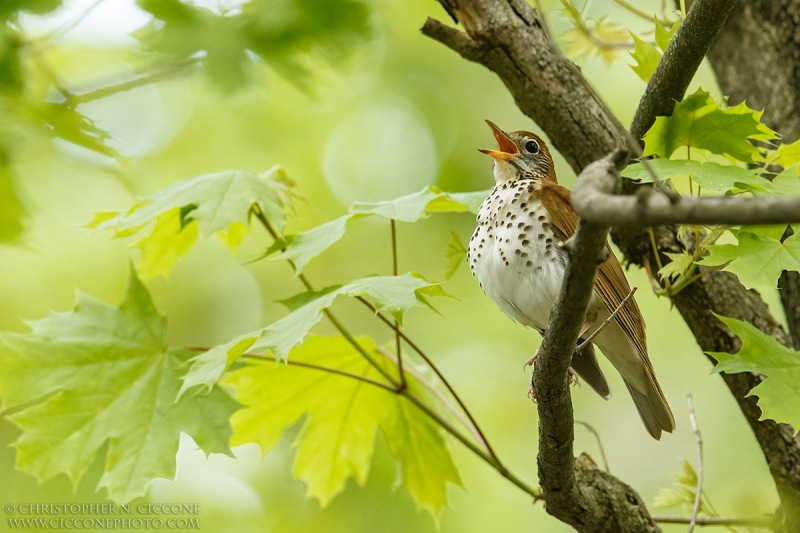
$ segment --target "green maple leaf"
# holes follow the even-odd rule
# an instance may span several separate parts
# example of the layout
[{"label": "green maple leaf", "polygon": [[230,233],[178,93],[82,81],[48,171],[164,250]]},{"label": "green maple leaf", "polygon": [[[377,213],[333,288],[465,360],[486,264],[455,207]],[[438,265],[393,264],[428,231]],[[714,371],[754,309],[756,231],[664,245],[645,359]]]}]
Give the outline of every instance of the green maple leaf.
[{"label": "green maple leaf", "polygon": [[[768,180],[757,175],[758,169],[747,169],[734,165],[723,165],[712,162],[704,162],[688,160],[674,160],[660,158],[648,160],[648,163],[662,181],[688,176],[703,189],[723,194],[731,191],[752,190],[764,191],[772,189],[772,184]],[[633,163],[622,171],[623,176],[639,180],[643,182],[652,182],[652,177],[642,163]]]},{"label": "green maple leaf", "polygon": [[800,401],[800,393],[797,384],[800,379],[800,353],[785,347],[770,336],[762,332],[749,323],[735,319],[717,315],[742,342],[742,348],[735,354],[716,352],[708,353],[718,361],[715,370],[719,372],[737,373],[742,372],[751,372],[765,375],[767,379],[752,389],[748,395],[758,396],[758,405],[762,411],[762,419],[769,419],[794,426],[796,434],[800,427],[800,411],[796,408]]},{"label": "green maple leaf", "polygon": [[[419,506],[436,515],[447,504],[446,491],[448,483],[460,484],[460,479],[440,428],[409,402],[393,391],[382,375],[365,360],[349,341],[340,337],[314,337],[291,351],[291,361],[315,367],[276,364],[271,361],[250,363],[226,377],[225,384],[233,387],[238,400],[247,406],[232,417],[235,430],[234,444],[257,443],[265,454],[274,446],[285,429],[305,416],[302,428],[294,444],[297,451],[293,474],[306,483],[309,495],[326,505],[345,488],[348,479],[353,477],[362,487],[368,476],[376,432],[380,428],[385,435],[391,451],[400,463],[401,480]],[[353,339],[386,369],[397,372],[393,362],[380,353],[370,338]],[[413,373],[407,373],[408,385],[418,397],[429,398],[429,394]],[[385,387],[319,369],[330,368],[379,383],[386,383]]]},{"label": "green maple leaf", "polygon": [[272,260],[290,260],[294,265],[296,275],[302,272],[309,262],[344,237],[348,223],[355,219],[370,216],[378,216],[382,218],[403,222],[414,222],[427,217],[432,213],[475,212],[489,193],[483,191],[471,193],[447,193],[429,186],[418,192],[392,200],[377,202],[357,202],[350,207],[349,213],[326,223],[296,235],[290,235],[272,251],[284,250],[272,256]]},{"label": "green maple leaf", "polygon": [[662,280],[676,278],[686,273],[693,263],[695,258],[686,251],[679,253],[665,253],[672,260],[665,265],[658,271],[658,275]]},{"label": "green maple leaf", "polygon": [[725,155],[746,163],[754,162],[762,159],[757,149],[749,140],[772,140],[778,135],[760,121],[762,112],[749,109],[744,102],[736,106],[725,108],[713,100],[708,92],[699,89],[694,93],[677,103],[671,116],[657,118],[654,124],[645,136],[645,155],[656,154],[667,159],[678,149],[682,147],[706,150],[716,154]]},{"label": "green maple leaf", "polygon": [[274,260],[287,260],[292,262],[296,277],[300,274],[310,261],[322,253],[344,237],[347,225],[354,215],[345,215],[301,233],[288,236],[282,244],[286,249],[270,258]]},{"label": "green maple leaf", "polygon": [[142,258],[139,268],[140,275],[145,279],[158,275],[168,275],[179,257],[186,254],[195,241],[199,230],[205,237],[217,233],[229,247],[236,248],[241,241],[243,229],[249,226],[251,210],[257,206],[277,232],[281,232],[285,225],[284,199],[288,185],[283,172],[278,166],[260,174],[242,171],[224,171],[183,180],[139,200],[126,212],[114,212],[98,213],[89,225],[97,229],[114,231],[116,237],[125,237],[139,233],[152,226],[150,232],[133,244],[142,250]]},{"label": "green maple leaf", "polygon": [[798,176],[798,170],[800,170],[800,166],[795,165],[791,167],[787,168],[772,180],[772,184],[774,188],[773,194],[784,196],[800,196],[800,179]]},{"label": "green maple leaf", "polygon": [[800,139],[790,144],[782,144],[777,148],[772,156],[768,160],[769,164],[779,165],[784,167],[788,167],[800,164]]},{"label": "green maple leaf", "polygon": [[656,69],[661,59],[662,54],[655,46],[641,39],[633,33],[631,33],[634,43],[634,50],[630,52],[631,57],[638,62],[634,65],[630,65],[632,70],[636,73],[639,78],[646,83],[649,81]]},{"label": "green maple leaf", "polygon": [[271,353],[284,360],[293,348],[304,341],[314,326],[322,319],[324,310],[330,307],[338,296],[365,297],[380,312],[389,313],[401,323],[404,312],[413,307],[429,305],[425,296],[446,295],[438,285],[433,284],[414,274],[406,274],[401,276],[376,276],[359,279],[345,285],[316,292],[310,299],[303,298],[304,303],[279,320],[258,331],[241,336],[229,342],[212,348],[194,358],[189,371],[184,378],[183,391],[199,385],[210,387],[218,381],[226,369],[246,352],[257,354]]},{"label": "green maple leaf", "polygon": [[171,478],[175,472],[175,460],[181,432],[187,432],[205,452],[230,453],[228,441],[232,434],[228,419],[239,405],[218,387],[210,388],[208,394],[178,396],[188,352],[170,349],[166,343],[166,320],[158,314],[146,290],[133,273],[125,301],[116,309],[87,296],[80,296],[73,311],[51,315],[33,323],[30,334],[6,333],[0,337],[0,394],[6,406],[22,409],[9,417],[23,432],[14,445],[17,450],[17,467],[43,481],[64,472],[76,485],[104,447],[108,445],[104,474],[97,488],[106,488],[111,499],[126,502],[145,493],[146,485],[156,477]]},{"label": "green maple leaf", "polygon": [[708,246],[711,255],[703,259],[702,264],[712,266],[719,266],[730,262],[726,269],[736,274],[743,285],[749,288],[760,286],[777,287],[777,280],[783,270],[800,270],[800,235],[796,234],[781,242],[780,237],[783,232],[783,227],[774,227],[766,232],[746,227],[734,233],[739,243]]},{"label": "green maple leaf", "polygon": [[655,38],[656,44],[662,52],[665,52],[668,47],[669,43],[680,27],[682,21],[679,19],[668,29],[660,20],[656,18],[655,25]]}]

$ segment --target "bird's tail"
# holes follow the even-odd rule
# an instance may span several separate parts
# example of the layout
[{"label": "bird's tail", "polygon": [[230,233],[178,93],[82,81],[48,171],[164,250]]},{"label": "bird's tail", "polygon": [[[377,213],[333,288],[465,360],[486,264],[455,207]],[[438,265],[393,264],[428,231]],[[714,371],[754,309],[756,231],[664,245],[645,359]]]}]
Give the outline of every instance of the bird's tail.
[{"label": "bird's tail", "polygon": [[[571,366],[576,373],[602,397],[607,400],[610,396],[610,389],[605,377],[597,361],[594,350],[594,345],[589,343],[582,348],[574,353],[571,362]],[[583,342],[580,338],[578,342]]]},{"label": "bird's tail", "polygon": [[675,428],[675,423],[673,415],[664,395],[655,377],[651,372],[647,372],[646,391],[640,391],[633,387],[629,380],[624,380],[627,388],[631,395],[641,418],[647,430],[653,438],[659,440],[663,431],[671,433]]}]

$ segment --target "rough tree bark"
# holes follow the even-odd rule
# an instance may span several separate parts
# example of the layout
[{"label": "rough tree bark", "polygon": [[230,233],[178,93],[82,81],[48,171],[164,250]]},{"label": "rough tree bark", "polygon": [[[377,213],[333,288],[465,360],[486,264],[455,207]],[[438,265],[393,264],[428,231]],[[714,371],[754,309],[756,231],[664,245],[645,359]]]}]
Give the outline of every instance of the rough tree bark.
[{"label": "rough tree bark", "polygon": [[[800,140],[800,0],[752,0],[738,3],[707,55],[723,92],[733,105],[746,100],[752,108],[764,109],[763,122],[781,134],[785,143]],[[744,399],[742,395],[734,393],[743,410],[752,412],[747,417],[764,452],[783,505],[789,530],[800,531],[800,438],[793,435],[792,428],[769,421],[754,423],[761,413],[752,398]],[[800,349],[800,275],[796,272],[784,272],[779,281],[781,299],[785,312],[792,345]],[[739,376],[735,387],[743,392],[760,382],[760,376]],[[789,344],[789,339],[783,338],[784,344]],[[727,376],[727,380],[738,376]]]},{"label": "rough tree bark", "polygon": [[[638,150],[631,137],[597,97],[573,64],[558,50],[539,15],[524,0],[439,0],[455,20],[465,28],[466,34],[432,19],[425,23],[422,32],[446,45],[467,59],[480,63],[496,73],[506,85],[521,110],[535,121],[577,172],[619,146]],[[744,288],[732,274],[715,272],[690,285],[674,297],[673,301],[704,351],[736,352],[740,342],[712,313],[716,313],[745,320],[787,345],[788,338],[759,295]],[[793,438],[791,427],[759,420],[761,414],[753,399],[744,397],[762,378],[751,373],[722,376],[749,423],[763,451],[777,486],[781,502],[777,515],[785,531],[800,531],[800,440]],[[687,69],[697,56],[697,41],[710,43],[733,4],[734,0],[697,0],[661,65],[667,71],[658,75],[669,78],[669,57],[673,68]],[[654,264],[649,239],[642,238],[640,226],[616,227],[613,236],[628,260],[639,265]],[[684,82],[650,87],[633,128],[633,137],[640,139],[655,116],[646,105],[654,98],[681,100],[688,78]],[[762,30],[769,33],[778,13],[798,21],[797,1],[782,0],[775,2],[764,0],[752,3],[766,14]],[[603,516],[592,526],[572,524],[586,531],[634,531],[613,518],[620,511],[604,499]],[[655,231],[656,241],[662,261],[669,261],[662,253],[679,251],[682,247],[675,226],[659,226]],[[734,24],[746,25],[748,14],[743,15],[734,13],[733,40],[723,47],[730,49],[741,47],[743,55],[750,54],[752,61],[764,61],[763,48],[746,48]],[[549,494],[544,490],[548,511],[567,522],[571,519],[557,503],[563,494]],[[798,99],[796,69],[800,67],[800,59],[793,57],[795,90],[787,93]],[[540,455],[553,447],[540,435]],[[643,504],[634,509],[639,516],[649,518]],[[693,16],[706,24],[689,25]],[[701,16],[715,11],[719,16],[715,19]],[[769,76],[751,76],[763,82]],[[664,107],[653,105],[652,110],[664,111]],[[766,61],[759,69],[772,68]],[[683,54],[694,59],[684,63]],[[736,58],[740,75],[742,61]],[[562,468],[576,467],[568,462]],[[794,43],[800,40],[795,30]],[[587,481],[576,476],[579,484]],[[563,450],[563,441],[555,446]]]}]

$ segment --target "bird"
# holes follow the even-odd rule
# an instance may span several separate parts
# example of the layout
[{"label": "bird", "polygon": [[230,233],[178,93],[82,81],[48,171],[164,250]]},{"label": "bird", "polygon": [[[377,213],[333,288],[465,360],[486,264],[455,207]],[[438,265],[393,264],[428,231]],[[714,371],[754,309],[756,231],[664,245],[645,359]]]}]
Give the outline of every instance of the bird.
[{"label": "bird", "polygon": [[[468,261],[472,272],[487,296],[512,320],[544,334],[566,273],[567,253],[561,244],[574,234],[578,217],[571,204],[569,190],[558,184],[553,159],[545,142],[537,135],[528,131],[505,132],[492,122],[487,120],[498,146],[497,150],[479,149],[493,159],[494,187],[479,209],[476,228],[469,242]],[[675,428],[674,417],[656,377],[647,352],[644,320],[618,260],[607,244],[607,259],[599,266],[594,283],[594,289],[581,333],[582,338],[594,337],[573,354],[570,371],[578,375],[604,399],[610,398],[610,389],[593,349],[595,344],[621,375],[647,431],[655,439],[660,439],[663,432],[672,432]]]}]

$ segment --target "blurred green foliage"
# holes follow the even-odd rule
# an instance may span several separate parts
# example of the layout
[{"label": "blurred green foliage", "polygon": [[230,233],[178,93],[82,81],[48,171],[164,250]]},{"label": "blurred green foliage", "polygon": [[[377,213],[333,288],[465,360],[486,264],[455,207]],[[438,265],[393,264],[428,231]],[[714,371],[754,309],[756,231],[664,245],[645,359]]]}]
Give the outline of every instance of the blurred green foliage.
[{"label": "blurred green foliage", "polygon": [[230,91],[245,87],[248,82],[248,72],[252,64],[251,54],[256,55],[272,68],[307,90],[311,88],[309,54],[321,56],[329,60],[342,60],[354,46],[370,35],[369,8],[358,0],[252,0],[234,13],[216,13],[206,8],[192,5],[178,0],[139,0],[137,4],[152,15],[154,20],[136,33],[144,51],[161,54],[176,61],[197,60],[203,63],[211,79],[223,89]]}]

